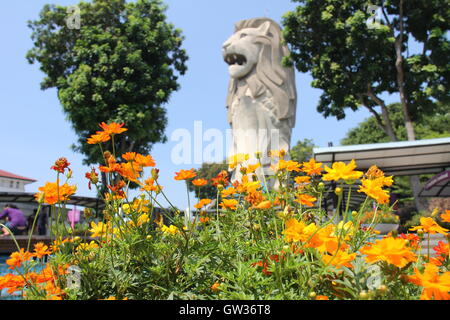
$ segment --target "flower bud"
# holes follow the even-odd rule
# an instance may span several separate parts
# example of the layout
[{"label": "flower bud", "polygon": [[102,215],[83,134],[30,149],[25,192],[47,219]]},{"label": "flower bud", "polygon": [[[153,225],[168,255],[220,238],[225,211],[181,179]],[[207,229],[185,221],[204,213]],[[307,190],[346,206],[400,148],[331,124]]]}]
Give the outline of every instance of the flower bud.
[{"label": "flower bud", "polygon": [[340,195],[342,193],[342,189],[340,187],[336,187],[335,192],[336,195]]},{"label": "flower bud", "polygon": [[359,298],[364,300],[368,299],[369,295],[367,292],[367,291],[364,290],[359,293]]},{"label": "flower bud", "polygon": [[312,299],[313,299],[317,296],[316,292],[313,291],[309,293],[309,297]]},{"label": "flower bud", "polygon": [[154,180],[157,180],[159,177],[159,169],[155,168],[154,167],[151,171],[151,175]]}]

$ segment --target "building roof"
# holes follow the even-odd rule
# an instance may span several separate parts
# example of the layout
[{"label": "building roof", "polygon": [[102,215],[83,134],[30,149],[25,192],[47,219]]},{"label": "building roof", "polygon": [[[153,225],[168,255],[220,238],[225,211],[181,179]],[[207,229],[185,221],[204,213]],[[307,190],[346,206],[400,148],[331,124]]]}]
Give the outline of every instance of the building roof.
[{"label": "building roof", "polygon": [[32,182],[38,181],[37,180],[29,178],[28,178],[11,173],[3,170],[0,170],[0,177],[4,177],[6,178],[22,180]]},{"label": "building roof", "polygon": [[[33,193],[21,192],[0,192],[0,202],[5,203],[35,203],[37,206],[37,203]],[[103,201],[99,199],[90,197],[75,196],[71,196],[69,200],[66,201],[66,204],[81,206],[91,208],[96,208],[103,209],[105,205]]]},{"label": "building roof", "polygon": [[419,195],[422,197],[450,197],[450,170],[446,170],[436,175],[427,181],[424,187],[421,191]]},{"label": "building roof", "polygon": [[362,170],[366,169],[375,164],[386,173],[390,175],[412,175],[421,174],[438,173],[450,168],[450,137],[446,138],[382,143],[321,148],[314,148],[314,156],[315,160],[329,166],[334,162],[338,161],[342,161],[346,162],[355,159],[358,169]]}]

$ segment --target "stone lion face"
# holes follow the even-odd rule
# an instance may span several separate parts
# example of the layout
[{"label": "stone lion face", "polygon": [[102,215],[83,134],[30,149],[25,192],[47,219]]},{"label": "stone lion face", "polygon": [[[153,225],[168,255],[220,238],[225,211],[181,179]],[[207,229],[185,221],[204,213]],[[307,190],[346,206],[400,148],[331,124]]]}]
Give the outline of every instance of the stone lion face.
[{"label": "stone lion face", "polygon": [[264,24],[258,28],[244,28],[233,34],[223,45],[222,50],[222,54],[225,61],[229,66],[228,68],[230,76],[235,79],[240,79],[249,74],[258,62],[262,44],[256,42],[256,39],[266,35],[268,25]]}]

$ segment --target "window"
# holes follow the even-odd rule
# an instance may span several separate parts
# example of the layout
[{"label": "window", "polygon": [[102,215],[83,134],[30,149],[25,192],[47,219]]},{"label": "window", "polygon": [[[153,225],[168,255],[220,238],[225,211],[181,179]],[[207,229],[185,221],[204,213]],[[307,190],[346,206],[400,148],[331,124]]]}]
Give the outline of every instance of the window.
[{"label": "window", "polygon": [[12,181],[10,181],[10,188],[13,188],[14,186],[14,182]]},{"label": "window", "polygon": [[18,180],[16,183],[16,188],[19,189],[20,187],[20,183]]}]

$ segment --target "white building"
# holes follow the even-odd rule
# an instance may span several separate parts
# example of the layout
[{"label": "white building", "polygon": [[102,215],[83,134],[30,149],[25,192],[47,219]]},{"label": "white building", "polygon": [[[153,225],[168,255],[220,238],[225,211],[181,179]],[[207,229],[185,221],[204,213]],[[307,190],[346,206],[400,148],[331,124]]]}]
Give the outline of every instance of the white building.
[{"label": "white building", "polygon": [[17,175],[3,170],[0,170],[0,192],[25,192],[25,185],[35,182],[36,180]]}]

